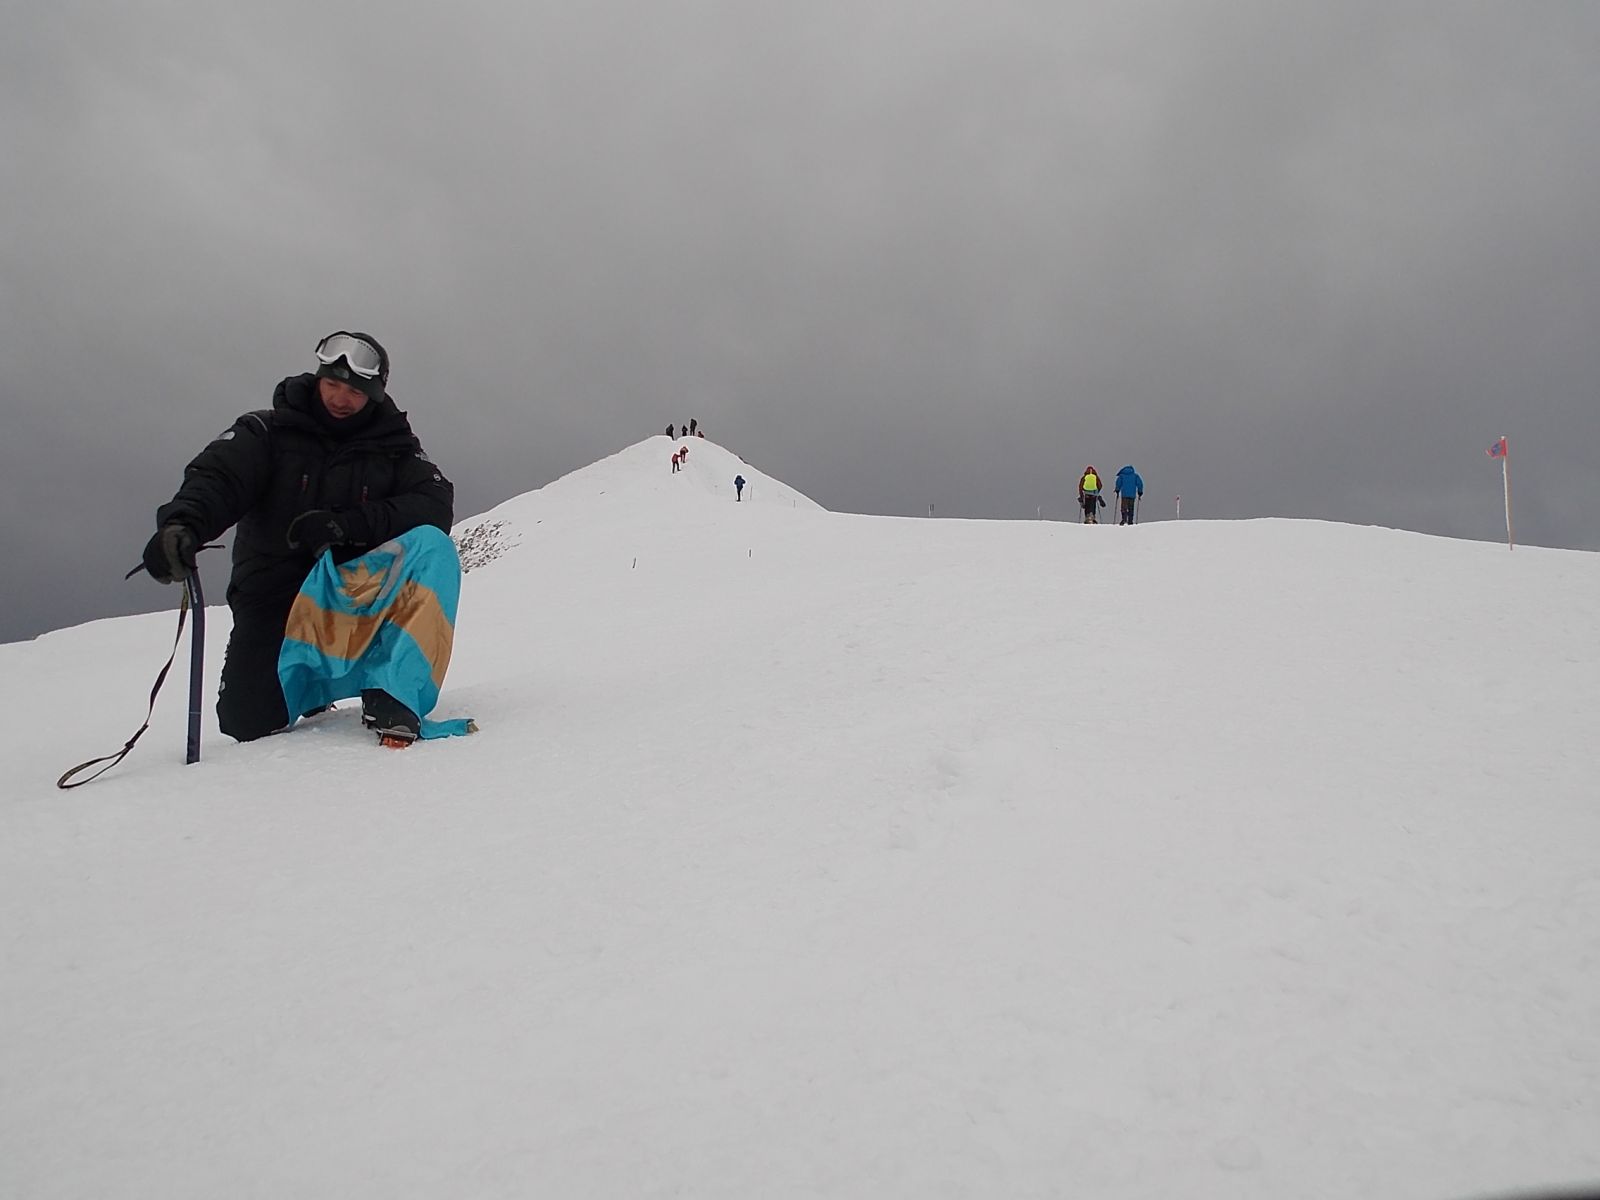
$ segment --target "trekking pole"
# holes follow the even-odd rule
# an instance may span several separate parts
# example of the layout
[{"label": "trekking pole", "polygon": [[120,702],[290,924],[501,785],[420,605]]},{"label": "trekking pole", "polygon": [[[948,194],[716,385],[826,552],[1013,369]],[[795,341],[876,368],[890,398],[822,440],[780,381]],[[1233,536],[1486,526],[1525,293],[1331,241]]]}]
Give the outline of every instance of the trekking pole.
[{"label": "trekking pole", "polygon": [[[204,616],[203,595],[197,566],[185,579],[172,651],[159,672],[150,692],[146,718],[139,728],[115,754],[98,757],[79,764],[64,772],[57,782],[57,787],[65,791],[91,782],[120,763],[129,753],[150,725],[157,696],[176,658],[189,610],[193,608],[194,618],[191,635],[190,681],[186,757],[186,765],[200,760],[200,702],[203,684]],[[87,769],[103,763],[100,769],[85,778],[74,780],[74,776]],[[130,579],[145,567],[141,564],[128,572],[124,579]],[[199,549],[215,548],[210,544]]]}]

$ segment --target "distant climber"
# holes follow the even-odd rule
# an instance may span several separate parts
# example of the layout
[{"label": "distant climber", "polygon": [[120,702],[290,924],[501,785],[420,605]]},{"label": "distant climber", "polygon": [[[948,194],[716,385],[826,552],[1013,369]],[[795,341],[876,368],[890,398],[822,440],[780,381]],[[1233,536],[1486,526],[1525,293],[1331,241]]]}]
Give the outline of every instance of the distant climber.
[{"label": "distant climber", "polygon": [[1078,488],[1079,501],[1083,509],[1083,523],[1098,523],[1098,509],[1104,505],[1104,500],[1101,494],[1101,481],[1092,463],[1086,469],[1079,481]]},{"label": "distant climber", "polygon": [[1131,464],[1124,466],[1118,473],[1113,487],[1114,492],[1119,498],[1119,525],[1131,525],[1135,523],[1137,501],[1143,495],[1143,480]]},{"label": "distant climber", "polygon": [[742,490],[746,483],[742,474],[738,474],[733,481],[736,491],[736,502],[742,500]]},{"label": "distant climber", "polygon": [[691,418],[688,429],[688,433],[691,437],[695,435],[698,426],[698,422],[697,418]]},{"label": "distant climber", "polygon": [[674,452],[671,456],[671,472],[675,473],[679,472],[681,468],[680,464],[681,462],[679,452]]},{"label": "distant climber", "polygon": [[675,435],[675,426],[669,423],[665,431],[666,436],[671,440]]}]

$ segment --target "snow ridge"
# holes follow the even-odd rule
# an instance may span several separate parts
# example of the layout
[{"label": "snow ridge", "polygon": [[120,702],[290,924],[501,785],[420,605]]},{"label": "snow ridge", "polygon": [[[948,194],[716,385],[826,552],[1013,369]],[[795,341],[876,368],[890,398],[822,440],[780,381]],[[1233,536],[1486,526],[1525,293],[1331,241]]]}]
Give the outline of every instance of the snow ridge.
[{"label": "snow ridge", "polygon": [[[235,746],[208,723],[204,762],[184,768],[180,669],[135,754],[88,789],[56,793],[60,770],[126,739],[171,639],[171,613],[101,621],[0,648],[15,695],[0,808],[0,1196],[779,1196],[1420,1197],[1598,1180],[1600,829],[1593,717],[1600,708],[1600,557],[1304,521],[1099,526],[903,519],[831,513],[705,438],[675,476],[659,435],[462,523],[501,522],[511,548],[466,577],[454,660],[438,716],[475,715],[483,732],[393,755],[376,752],[348,706],[284,736]],[[212,690],[229,621],[221,607],[207,614]]]}]

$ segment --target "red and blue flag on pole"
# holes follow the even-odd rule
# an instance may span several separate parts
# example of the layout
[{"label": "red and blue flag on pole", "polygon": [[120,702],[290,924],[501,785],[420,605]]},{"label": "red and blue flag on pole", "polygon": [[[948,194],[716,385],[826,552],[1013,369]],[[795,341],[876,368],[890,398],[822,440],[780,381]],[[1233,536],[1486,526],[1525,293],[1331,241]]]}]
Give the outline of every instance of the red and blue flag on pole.
[{"label": "red and blue flag on pole", "polygon": [[1486,452],[1489,457],[1494,458],[1502,458],[1507,457],[1508,453],[1507,437],[1503,436],[1491,445]]}]

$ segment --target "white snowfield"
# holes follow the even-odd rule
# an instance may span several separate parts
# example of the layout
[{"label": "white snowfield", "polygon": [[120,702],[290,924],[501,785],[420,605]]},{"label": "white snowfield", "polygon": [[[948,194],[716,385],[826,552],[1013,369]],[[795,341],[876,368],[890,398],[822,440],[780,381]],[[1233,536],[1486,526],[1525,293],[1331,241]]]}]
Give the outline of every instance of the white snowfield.
[{"label": "white snowfield", "polygon": [[[486,513],[511,549],[467,576],[441,716],[473,715],[482,732],[397,753],[377,749],[352,704],[289,734],[242,746],[220,737],[210,710],[229,617],[210,609],[205,760],[182,765],[186,647],[145,739],[118,769],[73,793],[53,787],[66,766],[119,747],[136,726],[175,625],[172,612],[95,623],[0,648],[11,703],[0,767],[0,1196],[10,1200],[479,1197],[992,1197],[1445,1200],[1600,1179],[1600,556],[1301,521],[1083,526],[832,514],[705,439],[675,477],[660,435]],[[220,600],[227,564],[209,555],[204,578]]]}]

